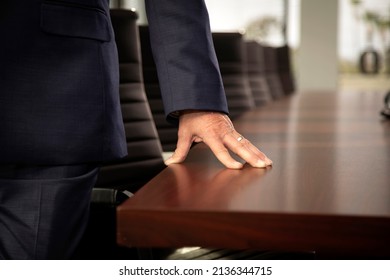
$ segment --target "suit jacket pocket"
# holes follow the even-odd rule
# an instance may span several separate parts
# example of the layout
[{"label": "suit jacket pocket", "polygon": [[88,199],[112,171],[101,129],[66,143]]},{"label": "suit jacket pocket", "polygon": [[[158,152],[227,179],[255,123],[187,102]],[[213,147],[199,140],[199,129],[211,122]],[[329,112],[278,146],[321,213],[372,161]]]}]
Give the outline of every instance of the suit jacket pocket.
[{"label": "suit jacket pocket", "polygon": [[108,17],[104,11],[98,8],[68,4],[61,2],[51,1],[53,2],[43,2],[41,8],[41,26],[42,30],[48,33],[64,36],[84,38],[89,39],[93,39],[101,41],[110,41],[111,37],[111,30]]}]

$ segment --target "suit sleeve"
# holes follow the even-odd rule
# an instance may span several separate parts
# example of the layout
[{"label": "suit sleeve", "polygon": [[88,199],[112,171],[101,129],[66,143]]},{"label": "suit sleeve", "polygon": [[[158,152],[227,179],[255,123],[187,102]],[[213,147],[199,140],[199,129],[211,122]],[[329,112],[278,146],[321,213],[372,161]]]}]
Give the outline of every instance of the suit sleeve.
[{"label": "suit sleeve", "polygon": [[227,103],[217,59],[214,48],[210,29],[209,18],[206,6],[203,0],[146,0],[146,9],[148,18],[152,50],[158,73],[159,80],[165,111],[168,121],[175,111],[191,109],[217,111],[228,113]]}]

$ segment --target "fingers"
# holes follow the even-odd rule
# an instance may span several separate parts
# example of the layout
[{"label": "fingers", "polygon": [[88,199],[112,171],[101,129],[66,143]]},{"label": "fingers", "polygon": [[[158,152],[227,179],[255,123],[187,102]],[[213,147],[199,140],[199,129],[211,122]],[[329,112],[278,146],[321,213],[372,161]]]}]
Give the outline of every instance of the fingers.
[{"label": "fingers", "polygon": [[258,149],[248,140],[239,134],[235,130],[223,136],[223,139],[207,139],[207,143],[210,148],[216,156],[226,167],[235,169],[242,168],[243,165],[232,158],[228,150],[230,150],[244,160],[253,167],[262,168],[272,165],[272,161],[263,153]]},{"label": "fingers", "polygon": [[168,165],[176,163],[180,163],[184,161],[185,160],[190,149],[192,144],[193,139],[190,137],[183,136],[179,136],[176,149],[172,156],[165,161],[165,164]]},{"label": "fingers", "polygon": [[223,145],[221,141],[209,141],[207,144],[219,161],[223,164],[228,168],[233,169],[241,169],[243,166],[243,164],[239,162],[232,158],[227,148]]},{"label": "fingers", "polygon": [[239,134],[235,131],[225,136],[224,141],[226,146],[233,152],[250,164],[250,165],[254,167],[263,168],[267,166],[272,165],[272,161],[263,153],[255,146],[248,140]]},{"label": "fingers", "polygon": [[179,130],[179,137],[177,147],[172,157],[164,162],[168,165],[174,163],[180,163],[184,161],[191,147],[192,142],[203,142],[207,144],[219,161],[228,168],[233,169],[241,169],[244,165],[232,157],[230,151],[237,155],[253,167],[262,168],[272,165],[272,161],[269,158],[235,130],[231,121],[225,114],[213,112],[189,111],[185,111],[180,115]]},{"label": "fingers", "polygon": [[[176,150],[170,158],[165,161],[165,164],[167,165],[184,162],[190,149],[193,141],[196,142],[201,142],[200,138],[194,137],[188,137],[180,135],[179,136]],[[206,143],[210,148],[220,162],[221,161],[227,168],[234,169],[241,169],[243,166],[243,164],[235,160],[231,157],[229,152],[223,144],[221,140],[216,141],[210,141],[210,143]]]}]

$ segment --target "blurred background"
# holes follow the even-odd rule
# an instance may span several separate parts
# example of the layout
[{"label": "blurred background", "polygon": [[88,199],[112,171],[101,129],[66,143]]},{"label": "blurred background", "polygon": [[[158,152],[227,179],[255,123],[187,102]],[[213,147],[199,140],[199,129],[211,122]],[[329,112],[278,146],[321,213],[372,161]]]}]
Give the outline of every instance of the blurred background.
[{"label": "blurred background", "polygon": [[[213,32],[241,32],[245,39],[257,41],[264,45],[279,46],[286,44],[290,47],[292,64],[298,90],[314,89],[325,90],[329,89],[377,91],[386,91],[390,89],[390,0],[244,0],[205,0],[209,11],[211,28]],[[144,7],[144,0],[117,0],[111,2],[111,7],[137,10],[140,16],[138,21],[142,24],[147,23]]]}]

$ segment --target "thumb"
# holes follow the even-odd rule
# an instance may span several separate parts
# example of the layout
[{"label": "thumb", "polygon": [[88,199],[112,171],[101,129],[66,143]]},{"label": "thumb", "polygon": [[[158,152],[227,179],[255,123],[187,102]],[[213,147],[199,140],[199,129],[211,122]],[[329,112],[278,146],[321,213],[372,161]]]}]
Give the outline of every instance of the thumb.
[{"label": "thumb", "polygon": [[176,149],[172,156],[165,161],[165,164],[168,165],[176,163],[180,163],[184,161],[185,160],[190,149],[192,144],[192,138],[190,137],[183,137],[185,136],[180,137],[180,133],[179,136]]}]

